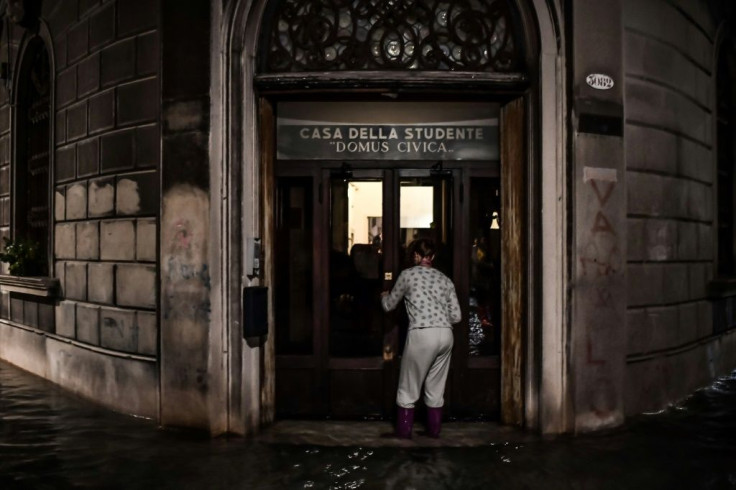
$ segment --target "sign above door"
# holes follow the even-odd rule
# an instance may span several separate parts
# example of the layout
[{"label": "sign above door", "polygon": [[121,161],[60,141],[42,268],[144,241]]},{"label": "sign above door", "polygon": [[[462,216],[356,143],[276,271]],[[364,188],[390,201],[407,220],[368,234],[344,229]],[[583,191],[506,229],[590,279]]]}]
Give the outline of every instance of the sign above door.
[{"label": "sign above door", "polygon": [[277,159],[284,160],[451,160],[498,161],[499,156],[498,104],[462,102],[419,103],[415,102],[282,102],[277,105]]}]

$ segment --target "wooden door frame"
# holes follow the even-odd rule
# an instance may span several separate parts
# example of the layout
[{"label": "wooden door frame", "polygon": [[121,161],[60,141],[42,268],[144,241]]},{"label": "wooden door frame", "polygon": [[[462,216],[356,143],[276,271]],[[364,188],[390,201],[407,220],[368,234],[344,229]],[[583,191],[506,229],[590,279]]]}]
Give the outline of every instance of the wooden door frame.
[{"label": "wooden door frame", "polygon": [[524,383],[524,361],[527,308],[527,240],[525,223],[528,218],[526,206],[528,201],[526,189],[527,175],[526,141],[525,98],[520,97],[508,102],[501,110],[500,132],[501,154],[501,196],[502,302],[501,377],[501,419],[504,424],[521,425],[524,420],[524,400],[522,394]]}]

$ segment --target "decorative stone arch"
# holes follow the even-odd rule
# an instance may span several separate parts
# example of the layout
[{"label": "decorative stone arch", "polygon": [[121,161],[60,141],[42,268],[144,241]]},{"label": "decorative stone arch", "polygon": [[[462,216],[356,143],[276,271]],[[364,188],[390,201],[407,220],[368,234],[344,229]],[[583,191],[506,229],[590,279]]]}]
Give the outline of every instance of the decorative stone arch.
[{"label": "decorative stone arch", "polygon": [[[212,329],[210,337],[222,339],[225,357],[220,364],[226,373],[226,383],[227,415],[215,424],[231,432],[247,434],[274,419],[274,349],[270,336],[262,342],[242,341],[241,287],[258,283],[258,279],[249,280],[246,268],[252,253],[251,239],[261,235],[264,197],[261,186],[263,169],[259,141],[259,109],[254,80],[261,23],[267,4],[267,0],[234,0],[213,15],[213,25],[223,26],[213,43],[213,106],[223,108],[213,112],[211,144],[213,221],[219,223],[214,240],[223,246],[212,248],[222,256],[213,256]],[[562,31],[559,25],[557,7],[544,0],[519,2],[532,64],[530,75],[532,86],[522,124],[528,134],[525,159],[528,176],[525,186],[531,203],[526,203],[530,218],[525,221],[528,240],[542,246],[524,251],[529,264],[524,289],[529,301],[525,304],[524,349],[517,378],[521,401],[511,422],[548,432],[563,432],[569,428],[565,340],[568,326],[565,309],[568,269],[565,259],[567,252],[566,231],[567,193],[565,183],[568,170],[565,157],[566,122]],[[530,210],[545,209],[543,214]]]}]

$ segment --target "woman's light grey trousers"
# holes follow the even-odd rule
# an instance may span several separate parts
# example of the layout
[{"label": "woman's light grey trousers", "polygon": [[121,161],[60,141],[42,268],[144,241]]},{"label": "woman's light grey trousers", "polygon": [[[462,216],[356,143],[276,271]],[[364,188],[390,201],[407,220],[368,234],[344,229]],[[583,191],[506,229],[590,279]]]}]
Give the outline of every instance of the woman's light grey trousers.
[{"label": "woman's light grey trousers", "polygon": [[444,390],[449,369],[453,343],[453,330],[449,328],[415,328],[408,331],[400,369],[399,385],[397,395],[397,405],[404,408],[413,408],[421,394],[422,386],[424,387],[423,395],[426,406],[435,408],[444,406]]}]

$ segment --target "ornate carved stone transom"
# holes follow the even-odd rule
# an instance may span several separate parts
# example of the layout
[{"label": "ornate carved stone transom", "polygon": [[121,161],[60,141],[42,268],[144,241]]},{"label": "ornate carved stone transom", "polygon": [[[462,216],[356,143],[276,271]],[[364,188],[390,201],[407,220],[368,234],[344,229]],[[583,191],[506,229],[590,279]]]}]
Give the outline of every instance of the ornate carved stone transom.
[{"label": "ornate carved stone transom", "polygon": [[445,70],[479,72],[511,72],[519,70],[521,62],[519,32],[509,0],[282,0],[274,9],[266,24],[259,66],[262,73],[362,70],[399,70],[422,71]]}]

